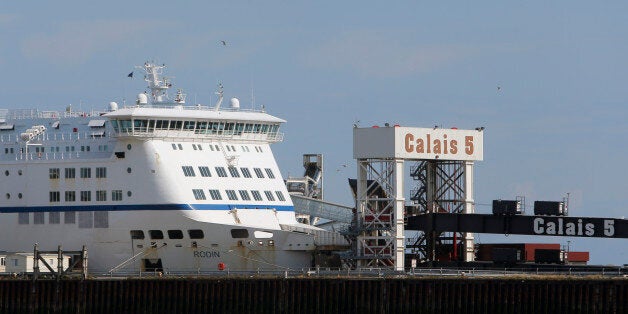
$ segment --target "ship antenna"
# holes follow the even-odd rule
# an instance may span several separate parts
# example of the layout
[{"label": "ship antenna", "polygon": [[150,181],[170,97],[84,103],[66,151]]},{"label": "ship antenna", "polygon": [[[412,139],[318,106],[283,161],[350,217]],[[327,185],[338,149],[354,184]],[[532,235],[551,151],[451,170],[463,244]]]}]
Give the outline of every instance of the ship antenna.
[{"label": "ship antenna", "polygon": [[218,86],[218,91],[214,93],[219,96],[219,98],[215,106],[215,110],[218,111],[220,108],[223,98],[223,87],[222,83],[219,83]]}]

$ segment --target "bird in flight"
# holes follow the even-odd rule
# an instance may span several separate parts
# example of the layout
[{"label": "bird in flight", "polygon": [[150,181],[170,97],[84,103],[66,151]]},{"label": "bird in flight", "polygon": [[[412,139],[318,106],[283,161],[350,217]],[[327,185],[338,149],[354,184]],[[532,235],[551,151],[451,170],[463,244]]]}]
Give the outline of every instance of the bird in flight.
[{"label": "bird in flight", "polygon": [[228,45],[226,44],[228,43],[224,40],[221,40],[220,43],[224,46]]}]

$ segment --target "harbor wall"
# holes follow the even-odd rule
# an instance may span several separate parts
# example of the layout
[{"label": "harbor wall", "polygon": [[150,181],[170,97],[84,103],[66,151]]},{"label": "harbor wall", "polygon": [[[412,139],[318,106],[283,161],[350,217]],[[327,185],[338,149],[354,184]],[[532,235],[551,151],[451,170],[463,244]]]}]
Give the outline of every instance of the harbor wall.
[{"label": "harbor wall", "polygon": [[0,313],[33,313],[42,312],[79,313],[172,313],[176,312],[187,313],[349,313],[353,312],[368,313],[562,313],[570,312],[613,313],[628,313],[628,279],[589,279],[570,278],[548,279],[504,278],[476,279],[463,278],[395,279],[371,278],[367,279],[351,278],[295,278],[291,279],[273,278],[246,279],[170,278],[150,279],[99,279],[77,280],[24,280],[14,279],[0,280]]}]

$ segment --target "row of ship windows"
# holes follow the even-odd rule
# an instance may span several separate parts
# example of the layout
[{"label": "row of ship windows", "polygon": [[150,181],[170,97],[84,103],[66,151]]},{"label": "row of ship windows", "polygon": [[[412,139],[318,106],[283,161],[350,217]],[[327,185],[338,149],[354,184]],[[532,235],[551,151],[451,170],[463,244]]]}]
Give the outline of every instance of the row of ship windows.
[{"label": "row of ship windows", "polygon": [[[56,152],[61,152],[61,148],[58,146],[52,146],[50,147],[35,147],[35,153]],[[81,152],[90,152],[92,147],[88,145],[84,145],[79,148]],[[65,152],[73,152],[77,151],[77,146],[65,146]],[[103,152],[108,151],[108,145],[98,145],[98,151]],[[10,147],[5,147],[4,154],[14,154],[14,148]],[[19,152],[24,154],[24,148],[20,148]],[[32,152],[31,150],[28,151]]]},{"label": "row of ship windows", "polygon": [[[73,202],[77,201],[77,191],[64,191],[64,202]],[[61,191],[49,191],[49,201],[53,203],[61,202]],[[80,191],[79,195],[81,202],[92,202],[92,191]],[[96,201],[103,202],[107,200],[108,191],[104,190],[95,191]],[[123,197],[123,193],[122,190],[111,190],[111,201],[122,201]],[[131,197],[132,196],[132,192],[128,191],[126,196]]]},{"label": "row of ship windows", "polygon": [[[231,229],[231,234],[232,238],[249,238],[249,233],[247,229]],[[165,239],[163,230],[148,230],[149,239],[154,240],[161,240]],[[204,234],[203,230],[197,229],[186,230],[190,239],[204,239]],[[166,233],[169,239],[184,239],[184,234],[182,230],[167,230]],[[145,234],[143,230],[130,230],[131,239],[136,240],[143,240],[146,238]]]},{"label": "row of ship windows", "polygon": [[[209,144],[208,146],[210,151],[221,151],[221,149],[219,145],[213,144]],[[183,145],[179,143],[172,143],[172,149],[175,150],[183,150]],[[237,150],[235,146],[233,145],[226,145],[224,146],[228,152],[236,152]],[[200,144],[192,144],[192,148],[195,150],[202,151],[204,147]],[[241,146],[242,153],[243,152],[250,152],[250,148],[247,146]],[[256,152],[262,153],[263,151],[261,146],[254,146]]]},{"label": "row of ship windows", "polygon": [[144,119],[118,120],[111,120],[115,132],[129,133],[134,132],[146,132],[150,133],[156,131],[162,130],[183,131],[192,131],[196,134],[231,134],[240,135],[243,133],[266,134],[276,134],[279,128],[279,124],[244,123],[199,121],[163,120],[148,120]]},{"label": "row of ship windows", "polygon": [[[95,167],[95,178],[107,178],[107,167]],[[76,178],[76,168],[64,168],[64,179],[72,179]],[[49,168],[49,179],[59,179],[61,175],[60,168]],[[92,173],[91,168],[80,168],[79,173],[81,178],[91,178]]]},{"label": "row of ship windows", "polygon": [[[240,171],[242,172],[242,176],[246,178],[252,178],[252,175],[249,169],[245,167],[241,167],[239,172],[237,168],[232,166],[227,168],[231,177],[236,178],[240,178]],[[196,176],[193,166],[182,166],[183,174],[187,177],[192,177]],[[199,172],[202,177],[212,177],[209,167],[205,166],[198,166]],[[215,168],[216,172],[219,177],[228,177],[227,172],[224,167],[217,166]],[[266,176],[271,179],[275,179],[275,176],[271,168],[265,168]],[[253,168],[257,178],[264,178],[264,174],[260,168]]]},{"label": "row of ship windows", "polygon": [[[238,190],[238,193],[234,190],[225,190],[226,195],[229,200],[239,200],[238,195],[242,201],[247,201],[251,200],[251,194],[255,201],[262,201],[263,199],[260,191],[256,190],[251,190],[249,195],[249,191],[245,190]],[[274,195],[272,191],[264,191],[265,196],[268,201],[273,201],[277,200],[283,202],[287,200],[281,191],[275,191]],[[203,189],[192,189],[193,194],[196,200],[207,200],[205,193]],[[223,200],[222,195],[220,190],[214,189],[208,189],[209,193],[212,200]]]},{"label": "row of ship windows", "polygon": [[[78,212],[74,211],[65,211],[63,214],[63,224],[78,224],[78,228],[109,228],[108,219],[108,211],[82,211]],[[36,225],[46,224],[45,216],[47,212],[34,212],[32,214],[33,218],[32,223]],[[61,212],[48,212],[48,224],[61,224]],[[18,224],[23,225],[27,225],[31,223],[31,218],[30,220],[31,213],[24,212],[22,213],[18,213]]]}]

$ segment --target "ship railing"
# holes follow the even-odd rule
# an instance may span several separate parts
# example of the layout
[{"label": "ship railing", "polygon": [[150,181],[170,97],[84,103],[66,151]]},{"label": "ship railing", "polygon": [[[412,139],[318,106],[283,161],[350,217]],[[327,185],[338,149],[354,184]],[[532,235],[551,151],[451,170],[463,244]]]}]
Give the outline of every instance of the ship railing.
[{"label": "ship railing", "polygon": [[187,276],[194,277],[198,276],[240,278],[266,278],[270,277],[299,278],[309,277],[334,278],[342,277],[353,278],[401,278],[424,277],[474,277],[478,278],[491,277],[515,277],[546,276],[585,277],[589,276],[615,278],[628,276],[628,270],[620,267],[601,267],[589,269],[571,267],[557,268],[475,268],[466,267],[456,268],[452,267],[430,268],[417,267],[413,268],[407,266],[405,271],[397,271],[391,268],[379,267],[364,267],[358,268],[328,267],[287,268],[269,269],[243,270],[226,267],[222,270],[213,270],[194,268],[172,270],[167,268],[149,271],[144,271],[125,269],[114,271],[91,271],[92,275],[98,277],[143,277],[183,277]]},{"label": "ship railing", "polygon": [[88,112],[78,111],[44,111],[36,109],[4,109],[7,111],[3,112],[0,112],[0,116],[4,113],[4,118],[8,120],[11,119],[19,120],[26,119],[38,119],[45,118],[56,119],[60,118],[81,117],[94,117],[101,116],[107,112],[95,110],[91,110]]},{"label": "ship railing", "polygon": [[[59,142],[68,141],[87,140],[92,140],[104,138],[110,138],[112,134],[111,132],[101,131],[92,131],[88,132],[65,132],[61,133],[51,132],[45,132],[38,135],[28,142],[31,144],[36,144],[41,142],[52,141]],[[19,134],[10,134],[6,135],[0,135],[0,142],[4,142],[13,143],[17,142],[22,144],[23,142]]]},{"label": "ship railing", "polygon": [[113,137],[130,137],[153,138],[158,138],[189,139],[210,139],[234,141],[236,140],[245,141],[282,142],[285,134],[281,132],[269,133],[249,133],[233,131],[225,131],[213,133],[198,133],[191,131],[153,130],[155,131],[143,130],[136,131],[132,131],[113,133]]},{"label": "ship railing", "polygon": [[30,160],[39,160],[43,161],[48,160],[59,160],[82,159],[103,158],[107,158],[111,156],[111,152],[84,152],[76,151],[74,152],[45,152],[43,153],[39,152],[19,153],[15,154],[15,160],[21,161]]},{"label": "ship railing", "polygon": [[251,108],[241,108],[221,107],[217,111],[215,106],[199,105],[201,104],[193,105],[185,105],[174,103],[168,103],[164,104],[157,104],[138,106],[140,105],[127,105],[122,107],[126,109],[135,108],[145,108],[168,109],[190,110],[207,111],[213,111],[236,112],[249,112],[264,113],[267,111],[263,108],[259,109]]}]

